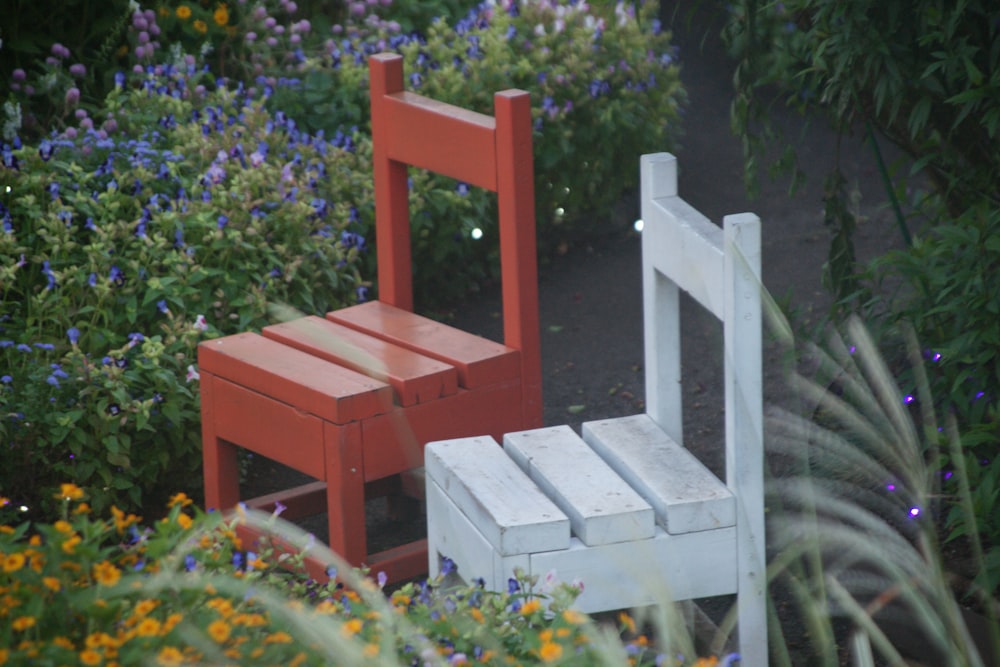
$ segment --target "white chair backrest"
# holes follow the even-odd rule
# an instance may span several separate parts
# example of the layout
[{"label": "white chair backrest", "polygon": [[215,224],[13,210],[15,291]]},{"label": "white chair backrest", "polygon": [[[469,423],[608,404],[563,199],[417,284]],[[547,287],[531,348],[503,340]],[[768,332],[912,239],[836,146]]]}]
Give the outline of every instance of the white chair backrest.
[{"label": "white chair backrest", "polygon": [[677,195],[677,159],[668,152],[641,156],[641,195],[646,412],[676,443],[683,444],[680,312],[679,291],[684,290],[723,323],[724,352],[726,483],[737,499],[738,598],[742,664],[767,665],[765,538],[764,528],[761,276],[761,238],[759,217],[748,213],[726,216],[721,229]]}]

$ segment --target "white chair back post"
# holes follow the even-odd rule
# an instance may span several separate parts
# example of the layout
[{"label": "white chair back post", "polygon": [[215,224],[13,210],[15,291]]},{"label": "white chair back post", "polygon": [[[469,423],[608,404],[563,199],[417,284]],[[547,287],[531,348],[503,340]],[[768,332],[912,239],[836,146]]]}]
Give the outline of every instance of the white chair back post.
[{"label": "white chair back post", "polygon": [[725,216],[722,230],[677,195],[677,160],[668,152],[641,156],[641,195],[645,365],[646,369],[646,412],[676,442],[683,445],[679,290],[684,290],[723,323],[724,343],[726,482],[737,501],[738,625],[741,665],[764,665],[768,664],[763,470],[762,381],[761,253],[760,220],[751,213]]}]

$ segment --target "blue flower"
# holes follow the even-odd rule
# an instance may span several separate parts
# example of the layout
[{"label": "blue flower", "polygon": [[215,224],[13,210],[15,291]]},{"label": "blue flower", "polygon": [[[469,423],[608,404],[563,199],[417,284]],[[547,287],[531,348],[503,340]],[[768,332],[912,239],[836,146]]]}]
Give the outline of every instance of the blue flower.
[{"label": "blue flower", "polygon": [[112,283],[119,287],[125,284],[126,280],[125,275],[121,269],[115,265],[113,265],[110,270],[109,279]]},{"label": "blue flower", "polygon": [[98,279],[97,278],[97,274],[93,271],[88,277],[88,285],[92,287],[96,287]]},{"label": "blue flower", "polygon": [[455,572],[457,569],[453,560],[447,557],[442,556],[441,560],[440,569],[440,573],[446,576]]},{"label": "blue flower", "polygon": [[8,375],[2,375],[4,376],[0,376],[0,383],[6,384],[10,384],[14,381],[13,380],[12,376]]},{"label": "blue flower", "polygon": [[47,259],[43,264],[42,273],[47,277],[47,283],[46,290],[51,290],[57,288],[57,282],[55,276],[50,267],[50,263]]},{"label": "blue flower", "polygon": [[357,299],[359,303],[363,303],[367,301],[369,292],[368,287],[364,286],[358,286],[356,289],[356,293]]},{"label": "blue flower", "polygon": [[47,351],[51,351],[55,349],[54,345],[50,343],[34,343],[34,347]]},{"label": "blue flower", "polygon": [[223,214],[218,216],[217,221],[217,226],[220,230],[224,229],[227,225],[229,221],[229,217]]},{"label": "blue flower", "polygon": [[67,330],[67,335],[69,340],[72,345],[76,345],[79,341],[80,333],[79,329],[75,327],[71,327],[71,328]]},{"label": "blue flower", "polygon": [[23,343],[16,345],[17,350],[25,353],[29,353],[32,352],[32,348],[28,345]]},{"label": "blue flower", "polygon": [[160,312],[165,314],[169,314],[169,308],[166,300],[162,299],[157,302],[157,307]]},{"label": "blue flower", "polygon": [[521,589],[519,582],[516,578],[512,577],[508,579],[508,594],[512,595],[517,592]]}]

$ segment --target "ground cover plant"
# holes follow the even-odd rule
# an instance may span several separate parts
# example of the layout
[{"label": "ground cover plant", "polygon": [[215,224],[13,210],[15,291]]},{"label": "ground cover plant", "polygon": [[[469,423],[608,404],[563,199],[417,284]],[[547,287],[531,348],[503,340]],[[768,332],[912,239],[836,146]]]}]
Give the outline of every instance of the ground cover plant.
[{"label": "ground cover plant", "polygon": [[[377,572],[365,578],[280,518],[248,512],[229,520],[199,512],[183,493],[172,496],[166,516],[151,525],[114,507],[107,516],[94,513],[83,488],[63,483],[55,495],[63,517],[50,524],[0,524],[0,664],[169,665],[217,663],[295,665],[457,665],[560,664],[587,665],[728,665],[734,660],[697,659],[685,634],[674,632],[663,615],[656,644],[628,613],[621,613],[613,625],[601,627],[569,606],[579,589],[553,580],[511,579],[505,592],[486,591],[479,585],[448,584],[445,579],[407,584],[387,592]],[[251,524],[328,560],[331,582],[321,583],[293,574],[301,552],[272,551],[267,539],[253,545],[243,543],[237,532],[241,523]]]},{"label": "ground cover plant", "polygon": [[[37,518],[52,512],[51,492],[61,480],[88,486],[95,509],[116,504],[132,512],[178,489],[197,496],[199,450],[197,342],[213,336],[258,329],[269,322],[268,305],[279,303],[306,313],[321,313],[373,295],[372,214],[365,57],[385,49],[405,54],[411,89],[489,112],[492,91],[520,85],[534,94],[540,225],[554,239],[583,212],[609,208],[634,181],[637,152],[654,140],[670,144],[681,95],[668,35],[659,29],[652,2],[591,7],[581,2],[484,3],[406,34],[401,26],[432,18],[406,14],[396,22],[393,3],[349,3],[342,23],[304,16],[295,3],[284,0],[221,4],[165,3],[123,11],[121,29],[103,36],[116,45],[115,67],[106,72],[59,42],[10,73],[0,144],[0,360],[0,435],[5,458],[0,487],[16,507]],[[418,290],[427,301],[464,296],[491,277],[490,241],[496,234],[488,196],[414,172],[411,197]],[[616,136],[619,150],[579,161],[579,142],[594,143],[601,135]],[[20,43],[5,26],[3,50]],[[600,181],[598,191],[573,185]]]}]

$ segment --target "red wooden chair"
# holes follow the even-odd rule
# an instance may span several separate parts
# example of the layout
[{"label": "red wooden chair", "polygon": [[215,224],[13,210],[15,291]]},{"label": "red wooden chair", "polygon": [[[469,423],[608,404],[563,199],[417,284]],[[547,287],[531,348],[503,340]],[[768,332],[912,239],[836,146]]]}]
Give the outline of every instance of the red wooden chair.
[{"label": "red wooden chair", "polygon": [[[528,93],[511,89],[494,95],[495,118],[404,91],[402,57],[381,53],[369,59],[375,186],[379,300],[264,328],[263,335],[244,333],[205,342],[200,347],[205,491],[208,508],[228,509],[240,502],[238,446],[307,474],[317,482],[245,502],[264,509],[282,501],[289,516],[328,512],[330,547],[356,566],[364,564],[396,581],[427,572],[426,539],[377,553],[368,553],[365,524],[365,498],[398,489],[401,475],[423,464],[422,445],[434,440],[490,433],[499,441],[504,433],[542,425],[531,113]],[[499,344],[413,314],[407,165],[436,172],[497,193],[500,231],[504,344]],[[311,575],[323,577],[321,564],[309,562]]]}]

